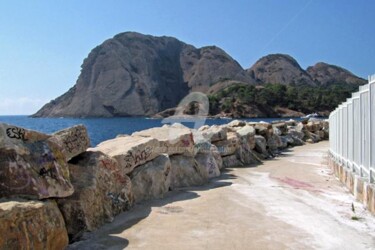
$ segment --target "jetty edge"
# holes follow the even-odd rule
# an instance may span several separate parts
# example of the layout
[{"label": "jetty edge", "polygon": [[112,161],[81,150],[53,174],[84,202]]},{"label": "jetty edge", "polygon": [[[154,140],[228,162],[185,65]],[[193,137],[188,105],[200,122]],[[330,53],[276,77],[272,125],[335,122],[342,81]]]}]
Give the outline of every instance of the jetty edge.
[{"label": "jetty edge", "polygon": [[286,148],[329,139],[329,122],[324,120],[297,122],[293,120],[269,123],[263,122],[256,123],[235,120],[223,125],[203,126],[196,130],[177,123],[136,132],[131,135],[121,135],[91,148],[87,130],[82,124],[59,131],[53,134],[45,134],[16,126],[0,123],[0,235],[0,249],[23,248],[64,249],[68,244],[79,240],[84,232],[92,231],[113,220],[116,215],[132,208],[135,203],[150,199],[162,198],[168,191],[186,187],[202,185],[219,176],[226,168],[241,167],[255,167],[264,160],[275,157]]}]

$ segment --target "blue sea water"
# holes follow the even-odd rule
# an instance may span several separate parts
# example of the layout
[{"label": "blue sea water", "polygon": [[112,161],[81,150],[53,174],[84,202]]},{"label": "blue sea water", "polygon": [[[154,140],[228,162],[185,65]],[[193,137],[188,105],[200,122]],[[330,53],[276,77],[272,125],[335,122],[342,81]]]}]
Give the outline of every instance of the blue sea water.
[{"label": "blue sea water", "polygon": [[[0,116],[0,123],[5,123],[49,134],[81,123],[87,127],[92,146],[94,146],[103,141],[114,138],[119,134],[130,134],[134,132],[154,127],[159,127],[164,124],[163,119],[153,119],[134,117],[108,118],[33,118],[26,116]],[[232,119],[206,119],[201,125],[212,125],[216,124],[219,125],[229,123]],[[241,119],[243,120],[257,122],[261,121],[270,122],[276,120],[288,120],[290,119],[274,118],[257,118],[253,119]],[[193,128],[195,123],[189,122],[181,122],[186,126]]]}]

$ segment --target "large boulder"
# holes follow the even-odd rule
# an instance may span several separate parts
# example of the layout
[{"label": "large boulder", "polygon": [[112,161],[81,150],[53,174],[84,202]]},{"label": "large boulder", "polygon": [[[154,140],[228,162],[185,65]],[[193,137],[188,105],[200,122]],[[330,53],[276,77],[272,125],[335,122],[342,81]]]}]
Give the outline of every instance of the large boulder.
[{"label": "large boulder", "polygon": [[297,124],[297,122],[295,120],[291,119],[287,121],[284,121],[288,128],[289,127],[296,126]]},{"label": "large boulder", "polygon": [[299,140],[303,140],[305,136],[305,132],[300,132],[296,129],[294,128],[290,128],[287,135],[289,135],[293,137],[294,138],[298,138]]},{"label": "large boulder", "polygon": [[321,139],[319,135],[311,132],[307,131],[305,135],[306,141],[306,142],[311,143],[316,143],[320,141]]},{"label": "large boulder", "polygon": [[228,155],[230,156],[226,156],[222,157],[223,164],[223,168],[228,168],[239,167],[243,167],[244,165],[237,157],[236,155]]},{"label": "large boulder", "polygon": [[321,127],[322,125],[322,131],[324,131],[324,136],[321,138],[324,139],[328,140],[329,138],[329,121],[325,120],[320,122],[322,123]]},{"label": "large boulder", "polygon": [[327,120],[323,120],[322,122],[321,120],[321,125],[323,130],[329,131],[329,121]]},{"label": "large boulder", "polygon": [[214,142],[214,145],[216,145],[219,151],[221,156],[234,155],[239,146],[240,140],[238,134],[235,132],[228,132],[227,135],[227,140]]},{"label": "large boulder", "polygon": [[168,192],[171,184],[171,163],[168,154],[162,154],[156,158],[140,166],[133,171],[130,175],[134,197],[135,201],[138,202],[144,200],[156,198],[163,198],[164,194]]},{"label": "large boulder", "polygon": [[242,127],[246,125],[246,122],[244,121],[238,120],[235,120],[231,121],[231,122],[227,124],[227,126],[232,127]]},{"label": "large boulder", "polygon": [[269,153],[267,149],[267,143],[266,139],[262,136],[258,135],[255,135],[255,142],[256,142],[254,150],[258,153],[261,158],[265,159],[269,158]]},{"label": "large boulder", "polygon": [[159,142],[159,147],[154,149],[160,154],[164,153],[170,155],[178,154],[182,154],[193,155],[194,153],[194,143],[192,131],[188,128],[183,126],[177,126],[165,125],[161,127],[152,128],[145,130],[133,133],[132,136],[148,137],[157,139]]},{"label": "large boulder", "polygon": [[317,131],[319,131],[321,128],[322,127],[320,121],[309,121],[305,126],[307,130],[308,131],[314,133]]},{"label": "large boulder", "polygon": [[[297,136],[293,136],[292,134],[288,133],[287,135],[281,136],[280,137],[283,144],[283,147],[294,146],[299,146],[304,145],[304,141]],[[302,138],[304,137],[303,135]]]},{"label": "large boulder", "polygon": [[294,140],[292,136],[288,134],[289,135],[280,136],[280,137],[282,144],[282,148],[286,148],[290,146],[294,146]]},{"label": "large boulder", "polygon": [[276,152],[283,147],[283,144],[281,139],[279,135],[274,134],[268,138],[267,143],[269,150],[271,150],[271,152]]},{"label": "large boulder", "polygon": [[205,167],[203,167],[199,164],[196,161],[193,157],[184,155],[174,155],[169,157],[172,165],[171,172],[172,176],[171,177],[171,187],[172,189],[181,187],[185,187],[201,185],[205,184],[208,180],[207,172]]},{"label": "large boulder", "polygon": [[42,199],[52,197],[63,197],[70,196],[74,191],[73,187],[70,181],[68,166],[66,162],[66,158],[56,140],[48,135],[14,126],[5,124],[0,124],[0,198],[14,196]]},{"label": "large boulder", "polygon": [[302,133],[305,133],[307,130],[305,125],[301,122],[300,122],[294,127],[295,131]]},{"label": "large boulder", "polygon": [[326,131],[320,130],[318,131],[316,131],[315,134],[319,136],[317,137],[321,138],[319,139],[322,140],[326,139],[326,135],[328,135],[324,132]]},{"label": "large boulder", "polygon": [[238,160],[245,166],[246,166],[260,162],[258,157],[254,154],[253,150],[255,147],[255,128],[249,125],[246,125],[242,127],[236,127],[235,129],[236,133],[239,138],[239,145],[237,149],[236,150],[235,154]]},{"label": "large boulder", "polygon": [[211,149],[212,144],[211,144],[210,140],[203,136],[202,132],[200,131],[195,130],[193,131],[193,135],[195,146],[194,144],[195,150],[194,150],[195,155],[199,153],[209,153]]},{"label": "large boulder", "polygon": [[257,135],[260,135],[266,138],[267,140],[273,133],[273,129],[272,124],[264,122],[261,122],[257,123],[248,123],[249,125],[254,127]]},{"label": "large boulder", "polygon": [[213,158],[214,158],[219,169],[220,171],[223,167],[222,158],[218,149],[215,145],[212,144],[210,150],[209,154],[211,154]]},{"label": "large boulder", "polygon": [[[217,164],[217,166],[219,170],[223,168],[222,162],[222,158],[218,149],[215,145],[210,143],[210,142],[207,138],[202,135],[201,131],[196,131],[192,134],[194,134],[194,139],[196,151],[195,157],[197,161],[198,164],[206,164],[207,161],[213,161],[216,166]],[[225,133],[225,137],[226,139],[226,135]]]},{"label": "large boulder", "polygon": [[257,155],[255,153],[248,145],[241,142],[240,145],[235,154],[239,162],[240,161],[242,163],[241,166],[248,166],[253,164],[257,164],[261,162],[261,161]]},{"label": "large boulder", "polygon": [[147,162],[155,158],[160,155],[159,145],[160,145],[158,140],[154,138],[150,137],[136,136],[124,136],[105,141],[101,143],[94,148],[90,148],[89,151],[99,151],[112,157],[118,161],[120,167],[126,174],[131,172],[134,168]]},{"label": "large boulder", "polygon": [[89,139],[86,127],[82,125],[78,125],[71,127],[57,132],[52,135],[56,140],[61,147],[63,152],[66,157],[67,161],[76,156],[86,151],[90,145],[90,139]]},{"label": "large boulder", "polygon": [[276,123],[273,123],[272,126],[274,131],[279,131],[279,134],[277,135],[286,135],[286,134],[288,131],[287,124],[284,122],[280,122]]},{"label": "large boulder", "polygon": [[207,126],[203,126],[197,130],[202,133],[203,137],[212,142],[220,141],[228,139],[227,138],[227,134],[228,130],[227,127],[223,126],[214,125],[210,127],[206,125]]},{"label": "large boulder", "polygon": [[218,177],[220,174],[220,169],[222,169],[222,159],[218,150],[216,146],[215,145],[211,145],[211,147],[209,151],[205,153],[198,153],[195,157],[195,159],[200,169],[205,169],[207,178],[211,178]]},{"label": "large boulder", "polygon": [[58,200],[59,207],[64,217],[69,236],[73,241],[79,238],[83,232],[95,230],[106,222],[112,221],[115,215],[130,208],[133,203],[133,198],[130,178],[122,171],[117,162],[117,161],[100,152],[90,152],[88,151],[74,158],[69,165],[72,182],[76,191],[72,196]]},{"label": "large boulder", "polygon": [[63,218],[59,209],[54,201],[43,201],[9,200],[2,200],[0,203],[0,249],[50,249],[63,250],[68,244],[68,237]]},{"label": "large boulder", "polygon": [[241,143],[248,145],[249,149],[254,149],[255,145],[255,131],[254,127],[247,125],[246,125],[242,127],[239,127],[236,131],[241,141]]}]

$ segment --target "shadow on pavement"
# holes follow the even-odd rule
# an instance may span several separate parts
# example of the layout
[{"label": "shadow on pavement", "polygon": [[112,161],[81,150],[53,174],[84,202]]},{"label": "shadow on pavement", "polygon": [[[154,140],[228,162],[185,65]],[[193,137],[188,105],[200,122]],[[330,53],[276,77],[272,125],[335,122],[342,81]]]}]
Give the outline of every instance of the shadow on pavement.
[{"label": "shadow on pavement", "polygon": [[[156,199],[144,201],[137,204],[130,210],[122,213],[115,217],[114,221],[103,226],[96,231],[91,233],[85,233],[81,240],[70,245],[69,245],[67,249],[91,250],[108,249],[116,250],[126,248],[129,244],[129,240],[121,237],[116,236],[116,234],[120,234],[138,223],[149,216],[153,208],[165,208],[159,212],[162,213],[176,213],[181,212],[178,207],[171,206],[174,202],[198,198],[199,196],[195,191],[205,191],[232,185],[231,180],[236,179],[237,175],[231,174],[232,170],[228,169],[223,171],[219,177],[211,179],[210,182],[204,185],[200,186],[181,188],[169,192],[161,199]],[[96,235],[101,235],[100,239],[96,238]]]}]

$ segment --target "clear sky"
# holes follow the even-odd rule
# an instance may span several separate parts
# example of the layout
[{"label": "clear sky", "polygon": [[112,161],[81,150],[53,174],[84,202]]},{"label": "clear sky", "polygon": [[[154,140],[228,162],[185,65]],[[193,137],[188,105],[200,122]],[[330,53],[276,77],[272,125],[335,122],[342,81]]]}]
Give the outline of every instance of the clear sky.
[{"label": "clear sky", "polygon": [[64,93],[75,84],[83,60],[94,47],[118,33],[128,31],[132,31],[159,36],[164,35],[172,36],[198,47],[210,45],[216,45],[222,48],[245,68],[250,67],[259,58],[271,53],[286,53],[294,57],[303,68],[321,61],[341,66],[364,78],[375,72],[375,0],[275,0],[197,0],[104,0],[100,1],[88,0],[25,1],[11,0],[0,0],[0,115],[17,114],[32,114],[44,104]]}]

